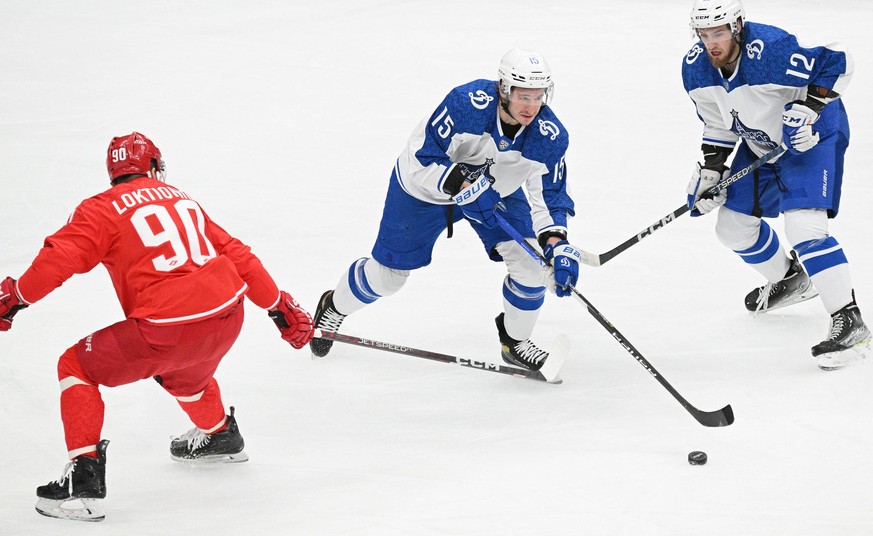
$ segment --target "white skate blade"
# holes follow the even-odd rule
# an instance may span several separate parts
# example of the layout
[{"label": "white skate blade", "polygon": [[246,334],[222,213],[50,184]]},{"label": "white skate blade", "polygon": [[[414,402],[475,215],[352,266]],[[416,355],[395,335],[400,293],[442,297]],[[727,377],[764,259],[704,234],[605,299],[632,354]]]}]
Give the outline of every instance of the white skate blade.
[{"label": "white skate blade", "polygon": [[39,498],[35,508],[37,512],[45,516],[61,519],[95,522],[103,521],[105,518],[105,512],[102,503],[104,499],[80,499],[58,500]]},{"label": "white skate blade", "polygon": [[856,365],[861,363],[866,359],[870,352],[871,348],[869,339],[847,349],[837,352],[826,353],[817,357],[818,368],[827,371],[839,370],[848,366]]},{"label": "white skate blade", "polygon": [[226,463],[240,463],[248,461],[249,458],[245,451],[241,451],[241,452],[234,454],[213,455],[194,458],[182,458],[171,455],[171,459],[174,461],[191,465],[210,465]]},{"label": "white skate blade", "polygon": [[569,337],[564,334],[560,334],[553,343],[549,356],[539,371],[548,383],[552,383],[559,384],[563,381],[560,377],[560,371],[570,350],[571,343]]}]

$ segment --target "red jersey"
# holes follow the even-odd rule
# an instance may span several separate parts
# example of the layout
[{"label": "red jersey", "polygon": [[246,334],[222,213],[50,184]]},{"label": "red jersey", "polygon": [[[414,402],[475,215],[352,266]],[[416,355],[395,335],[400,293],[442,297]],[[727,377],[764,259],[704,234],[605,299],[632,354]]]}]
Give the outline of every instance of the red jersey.
[{"label": "red jersey", "polygon": [[278,304],[280,289],[248,246],[231,236],[209,218],[197,202],[176,188],[149,177],[140,177],[129,182],[120,184],[82,202],[77,208],[66,225],[45,240],[44,246],[28,269],[18,280],[17,289],[23,302],[35,303],[75,274],[88,272],[101,262],[108,271],[125,316],[161,324],[178,324],[192,322],[215,316],[234,304],[243,294],[261,308],[270,309]]}]

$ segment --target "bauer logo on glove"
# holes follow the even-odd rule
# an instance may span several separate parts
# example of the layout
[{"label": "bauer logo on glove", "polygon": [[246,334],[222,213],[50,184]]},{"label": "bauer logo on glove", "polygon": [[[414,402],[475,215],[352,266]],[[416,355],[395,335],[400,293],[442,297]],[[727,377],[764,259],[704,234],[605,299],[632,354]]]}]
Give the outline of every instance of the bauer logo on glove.
[{"label": "bauer logo on glove", "polygon": [[562,240],[553,245],[546,245],[544,249],[544,255],[549,262],[551,262],[554,272],[555,289],[554,290],[557,296],[562,297],[569,296],[572,292],[572,288],[577,284],[579,273],[579,263],[582,257],[580,250],[571,245],[566,240]]}]

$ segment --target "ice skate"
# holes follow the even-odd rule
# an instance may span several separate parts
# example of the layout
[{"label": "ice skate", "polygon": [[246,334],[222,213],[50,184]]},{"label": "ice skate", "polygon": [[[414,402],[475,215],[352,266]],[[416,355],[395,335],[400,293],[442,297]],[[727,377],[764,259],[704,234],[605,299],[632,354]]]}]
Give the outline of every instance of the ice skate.
[{"label": "ice skate", "polygon": [[244,450],[244,442],[234,416],[235,407],[230,407],[230,414],[227,418],[227,426],[222,432],[206,435],[198,428],[194,428],[181,436],[172,438],[170,449],[171,458],[175,461],[197,464],[228,463],[238,463],[247,461],[248,457]]},{"label": "ice skate", "polygon": [[818,293],[807,274],[804,270],[794,251],[791,251],[791,259],[789,268],[784,278],[776,283],[769,283],[750,292],[745,298],[745,307],[752,312],[765,312],[802,302],[816,297]]},{"label": "ice skate", "polygon": [[831,317],[830,333],[827,339],[812,347],[812,354],[817,360],[819,368],[826,370],[837,370],[860,361],[869,355],[871,342],[871,333],[864,322],[857,306],[854,302],[834,313]]},{"label": "ice skate", "polygon": [[541,350],[528,339],[522,341],[514,339],[507,334],[504,325],[504,313],[500,313],[495,319],[498,330],[501,347],[501,354],[504,361],[515,366],[531,370],[540,370],[543,366],[549,356],[548,352]]},{"label": "ice skate", "polygon": [[105,519],[105,513],[102,502],[106,495],[105,471],[107,440],[102,440],[97,446],[97,457],[79,456],[68,463],[61,478],[46,485],[37,487],[38,502],[35,507],[38,513],[50,517],[65,519],[96,522]]},{"label": "ice skate", "polygon": [[[314,323],[316,330],[321,330],[329,332],[337,332],[346,316],[340,313],[335,309],[333,301],[333,290],[325,292],[322,296],[317,307],[313,323]],[[332,346],[333,341],[316,337],[310,341],[310,347],[313,359],[324,357],[328,354]]]}]

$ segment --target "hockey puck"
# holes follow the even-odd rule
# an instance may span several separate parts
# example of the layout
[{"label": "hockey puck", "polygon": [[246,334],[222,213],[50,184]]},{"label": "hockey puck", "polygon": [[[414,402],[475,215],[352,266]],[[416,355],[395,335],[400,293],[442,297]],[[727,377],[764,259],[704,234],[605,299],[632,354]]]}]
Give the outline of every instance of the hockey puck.
[{"label": "hockey puck", "polygon": [[707,462],[707,454],[702,451],[693,451],[688,454],[688,460],[689,464],[694,465],[705,465]]}]

